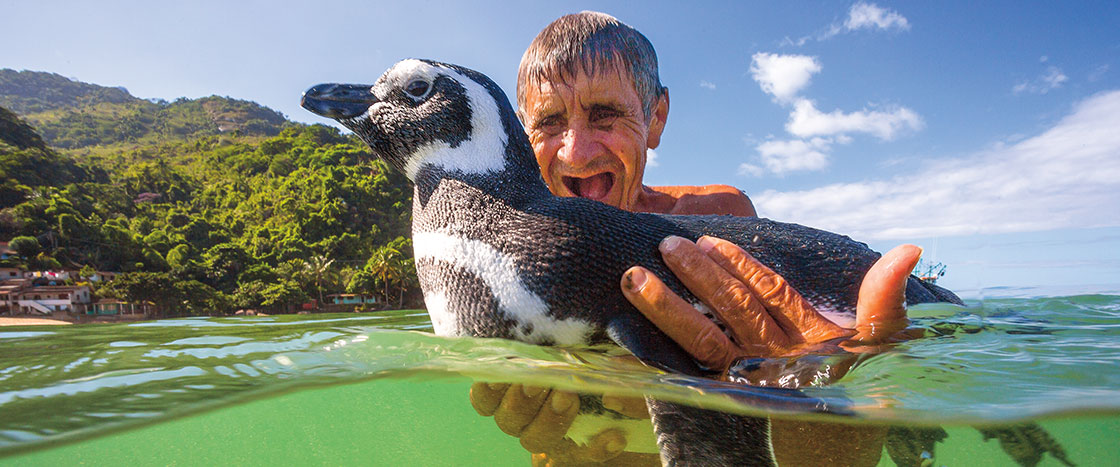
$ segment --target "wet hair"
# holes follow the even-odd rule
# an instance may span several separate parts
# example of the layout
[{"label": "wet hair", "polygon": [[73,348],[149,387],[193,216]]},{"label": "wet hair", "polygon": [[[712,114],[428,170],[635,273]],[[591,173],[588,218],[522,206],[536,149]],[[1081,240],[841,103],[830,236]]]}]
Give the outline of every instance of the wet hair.
[{"label": "wet hair", "polygon": [[607,14],[589,11],[579,13],[562,16],[546,26],[534,39],[524,54],[519,67],[517,87],[518,116],[524,120],[521,110],[524,106],[527,86],[539,86],[544,82],[558,80],[562,82],[577,75],[580,70],[590,77],[601,71],[628,72],[635,88],[643,103],[644,116],[648,121],[658,98],[664,91],[659,79],[657,59],[653,46],[646,37],[632,27]]}]

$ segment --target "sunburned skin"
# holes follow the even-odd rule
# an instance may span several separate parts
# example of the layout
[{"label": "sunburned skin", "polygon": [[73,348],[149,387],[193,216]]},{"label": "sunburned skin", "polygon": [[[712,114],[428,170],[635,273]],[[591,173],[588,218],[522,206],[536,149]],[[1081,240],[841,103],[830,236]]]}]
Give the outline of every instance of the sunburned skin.
[{"label": "sunburned skin", "polygon": [[658,147],[670,104],[667,93],[660,97],[651,115],[646,116],[641,99],[630,84],[629,73],[615,70],[604,70],[591,77],[582,72],[574,76],[561,76],[528,89],[520,115],[545,181],[552,193],[558,196],[587,198],[632,211],[647,197],[646,188],[642,183],[646,160],[646,149]]},{"label": "sunburned skin", "polygon": [[752,203],[748,197],[735,187],[719,184],[699,186],[644,186],[644,193],[632,210],[638,212],[689,215],[729,215],[743,217],[755,217],[756,212]]}]

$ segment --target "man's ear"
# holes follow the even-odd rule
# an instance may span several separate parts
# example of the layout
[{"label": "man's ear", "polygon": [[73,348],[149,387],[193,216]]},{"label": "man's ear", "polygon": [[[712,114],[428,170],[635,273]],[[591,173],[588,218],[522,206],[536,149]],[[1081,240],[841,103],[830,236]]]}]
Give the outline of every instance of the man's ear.
[{"label": "man's ear", "polygon": [[654,106],[649,125],[649,129],[647,137],[647,148],[654,149],[659,146],[661,135],[665,127],[669,110],[669,94],[668,87],[663,87],[661,95],[658,98]]}]

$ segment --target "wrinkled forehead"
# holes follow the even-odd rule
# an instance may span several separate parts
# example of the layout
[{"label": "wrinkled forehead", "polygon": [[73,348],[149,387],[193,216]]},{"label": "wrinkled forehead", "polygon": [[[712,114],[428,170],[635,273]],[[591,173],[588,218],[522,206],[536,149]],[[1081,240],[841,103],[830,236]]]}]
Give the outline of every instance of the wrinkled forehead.
[{"label": "wrinkled forehead", "polygon": [[411,81],[419,79],[432,83],[438,75],[447,72],[444,68],[416,59],[407,59],[399,62],[381,76],[371,90],[378,99],[385,99],[390,89],[397,88],[402,88]]},{"label": "wrinkled forehead", "polygon": [[528,111],[525,107],[528,103],[526,99],[528,95],[533,94],[539,95],[555,93],[561,88],[571,90],[577,87],[595,82],[599,84],[608,83],[616,84],[628,91],[636,93],[637,87],[630,69],[618,60],[604,60],[600,59],[589,63],[578,62],[570,64],[556,64],[552,66],[535,68],[523,76],[518,84],[518,104],[521,111]]}]

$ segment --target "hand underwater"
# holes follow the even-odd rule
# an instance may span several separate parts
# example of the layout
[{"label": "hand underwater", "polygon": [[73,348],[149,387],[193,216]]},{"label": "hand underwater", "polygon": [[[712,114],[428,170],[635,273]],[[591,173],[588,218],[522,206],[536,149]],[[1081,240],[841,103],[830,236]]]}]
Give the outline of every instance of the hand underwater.
[{"label": "hand underwater", "polygon": [[[525,449],[532,454],[532,465],[570,465],[593,464],[616,465],[660,465],[658,455],[624,452],[628,441],[620,430],[607,429],[597,434],[584,445],[578,444],[565,437],[579,411],[579,397],[574,393],[553,389],[516,384],[479,382],[472,385],[470,392],[471,404],[480,415],[494,417],[495,422],[503,432],[518,438]],[[634,418],[649,418],[644,399],[638,398],[603,395],[604,407]]]}]

